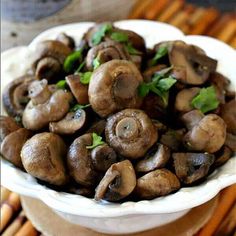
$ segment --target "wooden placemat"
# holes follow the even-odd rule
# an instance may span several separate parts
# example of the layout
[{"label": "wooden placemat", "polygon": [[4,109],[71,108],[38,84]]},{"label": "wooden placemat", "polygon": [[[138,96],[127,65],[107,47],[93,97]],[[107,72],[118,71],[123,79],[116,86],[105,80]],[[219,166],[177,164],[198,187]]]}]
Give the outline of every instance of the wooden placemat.
[{"label": "wooden placemat", "polygon": [[222,41],[227,43],[234,48],[236,48],[236,2],[232,0],[232,11],[223,13],[214,7],[210,6],[208,7],[204,7],[190,4],[186,1],[182,0],[138,0],[131,11],[128,18],[133,19],[142,19],[155,20],[168,23],[173,25],[179,28],[186,34],[205,35],[209,36],[214,37]]}]

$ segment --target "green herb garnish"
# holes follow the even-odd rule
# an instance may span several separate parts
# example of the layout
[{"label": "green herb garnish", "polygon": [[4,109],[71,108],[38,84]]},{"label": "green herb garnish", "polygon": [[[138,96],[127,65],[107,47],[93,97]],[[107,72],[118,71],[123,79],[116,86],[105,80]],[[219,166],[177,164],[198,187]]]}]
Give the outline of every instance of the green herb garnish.
[{"label": "green herb garnish", "polygon": [[80,81],[81,83],[87,85],[85,84],[89,84],[92,74],[92,72],[87,72],[83,73],[79,73],[80,77]]},{"label": "green herb garnish", "polygon": [[93,61],[93,66],[94,70],[99,67],[101,63],[100,62],[97,56]]},{"label": "green herb garnish", "polygon": [[79,63],[82,59],[82,53],[83,49],[81,49],[79,50],[74,52],[68,56],[66,58],[63,65],[64,71],[67,73],[72,73],[74,69],[74,68],[78,62]]},{"label": "green herb garnish", "polygon": [[151,61],[151,66],[153,66],[157,63],[159,59],[165,56],[168,52],[168,48],[166,47],[160,47]]},{"label": "green herb garnish", "polygon": [[209,86],[211,87],[203,88],[201,89],[198,95],[197,95],[192,99],[191,104],[194,108],[198,109],[203,113],[205,113],[209,111],[213,110],[217,108],[219,104],[219,101],[218,101],[215,89],[213,86]]},{"label": "green herb garnish", "polygon": [[128,42],[128,35],[122,32],[112,32],[110,36],[112,40],[123,43]]},{"label": "green herb garnish", "polygon": [[92,133],[92,137],[93,141],[92,139],[92,145],[88,146],[85,147],[88,149],[92,149],[105,143],[104,142],[103,140],[102,142],[102,137],[96,134],[97,133]]},{"label": "green herb garnish", "polygon": [[75,112],[76,111],[79,109],[84,109],[91,106],[91,104],[81,105],[82,104],[77,104],[73,106],[70,110],[71,112]]},{"label": "green herb garnish", "polygon": [[128,54],[134,55],[138,55],[142,54],[142,53],[133,47],[131,43],[127,43],[125,46],[126,50],[130,53]]},{"label": "green herb garnish", "polygon": [[165,78],[163,74],[158,74],[153,77],[152,81],[148,83],[144,83],[144,81],[138,88],[138,92],[139,96],[144,97],[151,91],[161,97],[163,101],[165,106],[169,105],[168,104],[169,94],[169,89],[176,83],[176,79],[175,79],[171,76],[166,77]]},{"label": "green herb garnish", "polygon": [[66,85],[66,80],[61,80],[56,83],[56,87],[59,89],[65,89],[67,84]]},{"label": "green herb garnish", "polygon": [[93,34],[92,39],[92,44],[95,45],[99,44],[102,40],[105,35],[112,30],[112,24],[108,23],[107,24],[103,24],[99,29],[98,31]]},{"label": "green herb garnish", "polygon": [[75,74],[78,74],[84,66],[85,65],[85,61],[83,61],[79,66],[77,70],[76,69]]}]

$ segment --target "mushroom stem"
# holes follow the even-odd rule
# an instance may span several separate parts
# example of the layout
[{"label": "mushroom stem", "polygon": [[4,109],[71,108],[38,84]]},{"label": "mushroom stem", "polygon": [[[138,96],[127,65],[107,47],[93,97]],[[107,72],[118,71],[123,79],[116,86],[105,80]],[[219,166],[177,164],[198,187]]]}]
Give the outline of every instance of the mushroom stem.
[{"label": "mushroom stem", "polygon": [[40,81],[35,81],[31,83],[28,89],[29,95],[34,106],[35,105],[42,104],[44,103],[50,98],[51,94],[51,93],[48,87],[47,81],[48,80],[44,79]]}]

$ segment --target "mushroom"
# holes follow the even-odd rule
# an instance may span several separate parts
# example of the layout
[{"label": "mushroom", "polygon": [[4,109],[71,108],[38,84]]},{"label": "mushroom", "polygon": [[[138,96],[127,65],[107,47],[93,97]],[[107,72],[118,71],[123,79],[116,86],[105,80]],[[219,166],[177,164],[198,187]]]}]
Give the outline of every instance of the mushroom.
[{"label": "mushroom", "polygon": [[92,139],[92,135],[90,132],[89,134],[85,134],[75,139],[71,145],[70,146],[67,155],[67,163],[70,175],[71,175],[76,182],[84,186],[92,186],[96,184],[97,178],[97,171],[94,169],[93,164],[91,157],[91,150],[86,147],[92,145],[93,140]]},{"label": "mushroom", "polygon": [[104,133],[106,124],[106,120],[102,119],[101,120],[95,121],[91,126],[86,132],[87,133],[95,133],[101,136]]},{"label": "mushroom", "polygon": [[213,153],[219,150],[223,145],[225,141],[226,137],[226,125],[222,118],[221,119],[218,115],[212,114],[210,114],[205,116],[185,135],[184,140],[186,147],[191,150],[208,152],[209,153]]},{"label": "mushroom", "polygon": [[156,142],[158,137],[158,133],[150,118],[141,110],[135,109],[125,109],[113,115],[108,118],[105,130],[106,139],[109,145],[119,154],[131,159],[137,159],[143,157],[149,148]]},{"label": "mushroom", "polygon": [[39,130],[47,126],[50,122],[55,121],[62,119],[69,110],[70,106],[70,102],[71,102],[73,98],[71,93],[67,91],[63,90],[56,90],[52,95],[48,88],[46,80],[41,80],[43,81],[38,81],[33,83],[30,87],[29,93],[31,98],[31,100],[27,105],[24,111],[22,119],[23,124],[25,128],[32,130]]},{"label": "mushroom", "polygon": [[233,153],[233,152],[229,147],[224,145],[219,151],[215,153],[215,159],[214,166],[217,167],[222,165],[226,163],[231,157]]},{"label": "mushroom", "polygon": [[75,47],[75,42],[73,38],[64,33],[60,33],[57,37],[56,40],[61,42],[71,49],[72,51]]},{"label": "mushroom", "polygon": [[146,174],[138,179],[137,180],[137,184],[135,190],[135,194],[141,199],[152,199],[157,197],[166,195],[170,193],[179,189],[180,187],[180,183],[178,179],[175,174],[168,170],[163,168],[164,169],[161,169],[155,170]]},{"label": "mushroom", "polygon": [[195,110],[190,111],[181,116],[181,119],[189,131],[190,130],[195,126],[198,125],[198,124],[200,121],[204,116],[204,114],[199,110],[195,109]]},{"label": "mushroom", "polygon": [[33,64],[33,69],[35,72],[35,74],[38,79],[42,79],[46,78],[48,80],[54,79],[56,77],[61,73],[63,64],[66,58],[72,51],[70,48],[63,43],[59,41],[55,40],[48,40],[40,42],[36,46],[35,52],[36,56],[36,60]]},{"label": "mushroom", "polygon": [[24,128],[18,128],[18,129],[12,132],[6,136],[1,144],[1,153],[5,159],[11,162],[12,163],[16,166],[23,169],[23,167],[20,155],[21,150],[26,141],[32,136],[32,133],[28,130]]},{"label": "mushroom", "polygon": [[140,107],[142,100],[140,96],[138,96],[138,86],[142,83],[143,79],[138,69],[132,62],[124,60],[113,60],[103,64],[93,72],[89,85],[89,91],[88,89],[89,99],[90,103],[94,111],[102,117],[105,117],[117,111],[121,110],[125,108],[136,108]]},{"label": "mushroom", "polygon": [[27,172],[33,176],[39,179],[47,182],[51,184],[61,186],[59,185],[64,185],[67,181],[67,177],[65,169],[64,157],[66,153],[66,147],[62,139],[58,135],[51,133],[43,132],[45,133],[40,133],[35,135],[26,142],[22,148],[21,153],[21,159],[24,167]]},{"label": "mushroom", "polygon": [[155,145],[146,153],[145,157],[136,164],[135,169],[138,172],[148,172],[156,169],[165,167],[170,157],[170,149],[166,146],[162,144],[157,144],[159,145]]},{"label": "mushroom", "polygon": [[158,131],[158,132],[162,133],[167,131],[167,126],[160,122],[160,121],[153,119],[152,120],[152,121],[155,127]]},{"label": "mushroom", "polygon": [[88,85],[84,84],[83,85],[80,81],[80,75],[78,74],[72,74],[74,75],[70,75],[66,76],[66,82],[68,85],[77,102],[80,104],[85,105],[89,103],[88,94]]},{"label": "mushroom", "polygon": [[73,194],[81,195],[85,197],[91,198],[93,197],[95,192],[93,188],[89,187],[79,186],[80,185],[76,186],[78,185],[72,185],[68,187],[67,186],[66,191]]},{"label": "mushroom", "polygon": [[214,162],[215,157],[211,154],[205,153],[173,153],[172,155],[174,162],[175,173],[180,180],[180,181],[186,184],[191,184],[201,179],[207,175],[209,170],[209,169]]},{"label": "mushroom", "polygon": [[5,116],[0,116],[0,144],[1,144],[5,137],[11,133],[19,129],[20,127],[15,121],[13,118]]},{"label": "mushroom", "polygon": [[199,85],[204,83],[208,78],[211,72],[215,71],[216,69],[217,61],[207,56],[203,50],[195,46],[186,44],[182,41],[173,41],[171,47],[169,47],[169,54],[168,52],[170,64],[174,66],[181,66],[185,67],[186,71],[186,76],[185,80],[179,80],[182,82],[188,84],[195,85]]},{"label": "mushroom", "polygon": [[73,134],[85,126],[86,120],[86,113],[83,109],[79,109],[74,112],[69,112],[63,119],[58,121],[59,122],[50,122],[49,125],[49,130],[54,133],[63,135],[66,134]]},{"label": "mushroom", "polygon": [[160,64],[150,67],[143,72],[143,75],[145,82],[150,82],[152,77],[153,77],[153,75],[159,71],[161,71],[161,70],[166,68],[167,66],[164,64]]},{"label": "mushroom", "polygon": [[99,200],[118,201],[126,197],[134,190],[136,183],[136,176],[132,164],[129,160],[125,160],[120,162],[119,162],[112,165],[111,166],[107,171],[103,178],[100,182],[95,191],[95,200]]},{"label": "mushroom", "polygon": [[96,58],[99,62],[100,65],[106,62],[110,61],[114,59],[126,60],[130,60],[131,59],[129,54],[122,45],[122,44],[112,41],[107,41],[109,42],[103,42],[98,45],[91,48],[88,52],[86,59],[86,65],[88,69],[88,70],[92,71],[94,68],[94,59]]},{"label": "mushroom", "polygon": [[9,116],[21,116],[26,105],[30,99],[29,100],[28,93],[28,87],[31,82],[35,80],[35,77],[30,75],[25,75],[23,76],[18,78],[12,81],[5,87],[2,95],[3,105],[6,111]]},{"label": "mushroom", "polygon": [[106,144],[104,144],[94,148],[91,152],[91,156],[94,168],[98,171],[105,172],[106,172],[109,167],[113,164],[117,162],[117,156],[114,150]]},{"label": "mushroom", "polygon": [[182,140],[186,131],[185,129],[181,129],[175,130],[170,129],[162,135],[160,139],[160,143],[164,144],[172,150],[173,150],[177,151],[181,145],[182,144]]},{"label": "mushroom", "polygon": [[227,133],[226,136],[225,145],[229,147],[232,151],[236,152],[236,135],[230,134],[232,133]]},{"label": "mushroom", "polygon": [[234,99],[232,99],[232,100],[225,104],[221,107],[220,115],[225,122],[227,126],[227,132],[231,133],[235,135],[236,135],[236,100]]},{"label": "mushroom", "polygon": [[194,108],[191,106],[191,102],[194,97],[200,92],[200,88],[196,87],[191,87],[193,88],[184,89],[179,92],[178,93],[176,96],[175,105],[175,109],[180,112],[188,112],[192,110]]}]

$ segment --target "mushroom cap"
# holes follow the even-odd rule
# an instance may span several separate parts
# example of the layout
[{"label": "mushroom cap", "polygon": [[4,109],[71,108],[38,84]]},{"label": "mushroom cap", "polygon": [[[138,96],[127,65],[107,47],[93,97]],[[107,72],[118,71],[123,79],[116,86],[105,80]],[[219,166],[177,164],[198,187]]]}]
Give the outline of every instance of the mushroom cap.
[{"label": "mushroom cap", "polygon": [[22,121],[25,128],[32,130],[39,130],[45,127],[50,123],[48,122],[57,121],[63,118],[65,114],[69,111],[70,106],[70,102],[71,102],[73,98],[71,93],[67,91],[61,90],[57,90],[57,91],[53,93],[49,99],[45,103],[36,105],[33,105],[32,101],[29,102],[26,107],[23,114]]},{"label": "mushroom cap", "polygon": [[178,179],[175,174],[168,170],[163,168],[164,169],[161,169],[155,170],[146,174],[138,179],[137,180],[137,184],[135,189],[135,193],[139,198],[144,199],[152,199],[157,197],[166,195],[170,193],[179,189],[180,187],[180,183]]},{"label": "mushroom cap", "polygon": [[162,144],[157,144],[159,145],[155,145],[146,153],[145,157],[136,164],[135,169],[138,172],[148,172],[156,169],[165,167],[170,157],[170,149],[166,146]]},{"label": "mushroom cap", "polygon": [[136,176],[132,164],[129,160],[124,160],[124,161],[113,164],[107,171],[103,178],[100,182],[96,189],[95,198],[97,201],[102,199],[110,201],[118,201],[124,198],[130,194],[134,189],[136,185]]},{"label": "mushroom cap", "polygon": [[80,104],[85,105],[89,103],[88,94],[88,85],[82,84],[80,81],[80,75],[78,74],[72,74],[74,75],[70,75],[66,76],[66,82],[68,85],[77,102]]},{"label": "mushroom cap", "polygon": [[199,123],[194,126],[184,137],[184,141],[187,147],[191,150],[208,152],[209,153],[213,153],[219,150],[223,145],[225,141],[226,137],[226,125],[223,119],[217,115],[213,114],[209,114],[202,118]]},{"label": "mushroom cap", "polygon": [[171,47],[169,47],[169,56],[170,64],[174,66],[184,66],[186,70],[186,80],[185,80],[180,81],[187,84],[198,85],[203,84],[208,78],[210,73],[216,70],[217,61],[213,59],[208,57],[203,50],[195,46],[186,44],[182,41],[173,41]]},{"label": "mushroom cap", "polygon": [[25,143],[21,151],[21,157],[23,165],[26,171],[33,176],[39,179],[47,182],[54,185],[64,185],[67,181],[66,171],[65,170],[64,157],[66,153],[66,147],[62,139],[58,135],[51,133],[43,132],[45,133],[40,133],[35,135]]},{"label": "mushroom cap", "polygon": [[217,167],[222,165],[228,161],[231,157],[233,153],[233,152],[228,146],[224,145],[219,151],[215,153],[215,158],[214,167]]},{"label": "mushroom cap", "polygon": [[236,135],[236,100],[234,99],[232,99],[232,100],[223,105],[222,105],[220,113],[221,118],[224,120],[227,126],[227,130],[228,132],[233,134]]},{"label": "mushroom cap", "polygon": [[105,119],[100,119],[102,120],[95,121],[86,132],[87,133],[95,133],[101,136],[104,132],[105,131],[106,121]]},{"label": "mushroom cap", "polygon": [[73,134],[79,130],[85,125],[86,121],[86,112],[82,109],[78,109],[77,111],[73,112],[69,112],[63,119],[58,121],[59,122],[50,122],[49,125],[49,131],[57,134]]},{"label": "mushroom cap", "polygon": [[32,132],[24,128],[18,128],[17,130],[12,132],[5,137],[1,145],[1,153],[5,159],[9,161],[16,166],[23,169],[23,167],[20,154],[21,152],[21,150],[26,141],[32,136]]},{"label": "mushroom cap", "polygon": [[93,140],[92,139],[92,135],[90,132],[89,134],[85,134],[75,139],[71,145],[70,146],[67,155],[67,163],[70,175],[71,175],[76,182],[84,186],[92,186],[96,184],[97,178],[97,173],[93,166],[92,160],[91,157],[91,150],[86,148],[88,146],[92,145]]},{"label": "mushroom cap", "polygon": [[191,184],[201,179],[207,175],[210,167],[214,162],[215,158],[214,155],[206,153],[173,153],[172,155],[174,162],[175,173],[182,182],[186,184]]},{"label": "mushroom cap", "polygon": [[56,40],[61,42],[71,49],[72,51],[75,47],[75,42],[73,38],[64,33],[60,33],[57,37]]},{"label": "mushroom cap", "polygon": [[105,172],[106,172],[109,167],[113,164],[117,162],[117,156],[114,150],[106,144],[105,144],[95,147],[91,152],[91,156],[94,168],[98,171]]},{"label": "mushroom cap", "polygon": [[176,96],[175,105],[175,109],[180,112],[187,112],[193,110],[193,107],[191,106],[191,102],[194,97],[200,92],[200,88],[196,87],[191,87],[193,88],[184,89],[179,92],[178,93]]},{"label": "mushroom cap", "polygon": [[114,41],[106,41],[108,42],[103,42],[98,45],[91,48],[88,52],[86,59],[86,65],[88,69],[88,70],[92,71],[94,67],[93,64],[94,59],[96,58],[99,60],[100,64],[102,64],[111,60],[116,59],[125,60],[129,60],[131,59],[129,54],[121,44]]},{"label": "mushroom cap", "polygon": [[124,60],[113,60],[103,64],[94,71],[90,80],[88,93],[90,103],[94,111],[102,117],[105,117],[117,111],[121,110],[125,108],[136,108],[140,107],[142,100],[140,96],[138,96],[138,86],[142,83],[143,79],[142,76],[137,68],[132,62]]},{"label": "mushroom cap", "polygon": [[109,145],[119,154],[132,159],[137,159],[144,156],[148,149],[156,142],[158,137],[158,133],[150,118],[141,110],[135,109],[125,109],[113,115],[108,118],[105,130],[106,138]]},{"label": "mushroom cap", "polygon": [[0,144],[1,144],[5,137],[11,133],[19,129],[20,127],[13,118],[5,116],[0,116]]},{"label": "mushroom cap", "polygon": [[199,110],[195,109],[195,110],[190,111],[186,113],[182,116],[181,115],[181,119],[189,131],[190,130],[195,126],[198,125],[198,124],[203,117],[204,117],[204,114]]},{"label": "mushroom cap", "polygon": [[25,107],[29,100],[28,93],[28,87],[31,82],[35,80],[35,77],[30,75],[25,75],[23,76],[18,78],[10,82],[5,88],[2,95],[3,105],[6,111],[9,116],[13,116],[22,115],[23,112]]},{"label": "mushroom cap", "polygon": [[232,151],[236,152],[236,135],[230,134],[232,133],[227,133],[226,136],[225,145],[229,147]]}]

